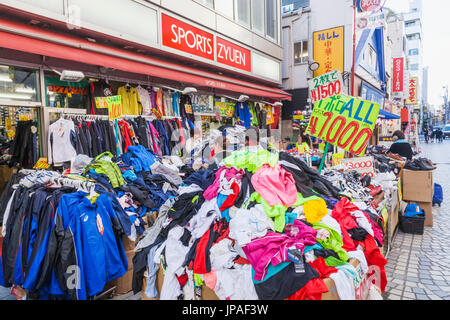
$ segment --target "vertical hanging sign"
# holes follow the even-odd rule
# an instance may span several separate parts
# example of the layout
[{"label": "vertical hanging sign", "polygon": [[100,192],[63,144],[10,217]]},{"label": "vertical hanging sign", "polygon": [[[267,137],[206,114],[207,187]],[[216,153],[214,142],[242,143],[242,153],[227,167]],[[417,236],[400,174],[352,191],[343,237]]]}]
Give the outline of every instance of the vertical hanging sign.
[{"label": "vertical hanging sign", "polygon": [[334,70],[339,70],[342,74],[344,71],[344,26],[313,32],[313,37],[314,61],[319,63],[320,67],[314,73],[314,78],[330,72]]},{"label": "vertical hanging sign", "polygon": [[393,61],[393,92],[395,92],[402,93],[404,88],[404,76],[403,78],[404,72],[404,58],[394,58]]}]

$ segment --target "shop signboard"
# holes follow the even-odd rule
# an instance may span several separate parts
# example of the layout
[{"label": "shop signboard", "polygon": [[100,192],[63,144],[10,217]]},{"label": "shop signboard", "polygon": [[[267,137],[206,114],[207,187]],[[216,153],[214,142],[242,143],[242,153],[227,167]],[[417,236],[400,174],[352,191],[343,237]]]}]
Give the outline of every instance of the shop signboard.
[{"label": "shop signboard", "polygon": [[404,76],[403,78],[404,72],[404,58],[402,57],[400,58],[394,58],[393,61],[393,86],[392,91],[394,92],[398,92],[402,93],[404,88]]},{"label": "shop signboard", "polygon": [[319,101],[327,98],[333,96],[338,95],[342,93],[343,83],[342,76],[338,69],[328,73],[327,73],[308,81],[309,87],[311,94],[312,102],[313,104]]},{"label": "shop signboard", "polygon": [[339,27],[333,28],[321,31],[317,31],[312,34],[314,39],[313,43],[314,61],[319,63],[320,67],[314,72],[314,78],[330,72],[334,70],[339,70],[342,74],[344,71],[344,26]]},{"label": "shop signboard", "polygon": [[109,121],[110,120],[114,120],[120,118],[123,114],[122,104],[122,100],[120,95],[115,95],[117,96],[100,97],[96,97],[95,100],[98,109],[99,108],[108,108]]},{"label": "shop signboard", "polygon": [[349,96],[342,95],[338,95],[317,102],[314,106],[306,133],[319,139],[327,142],[358,156],[363,156],[375,126],[380,109],[380,105],[376,103]]},{"label": "shop signboard", "polygon": [[418,78],[416,77],[411,77],[409,80],[409,91],[408,98],[406,104],[416,105],[417,103],[417,98],[418,82]]},{"label": "shop signboard", "polygon": [[372,177],[374,177],[374,161],[373,157],[359,157],[357,158],[353,158],[343,159],[340,161],[340,165],[344,166],[344,171],[355,171],[359,173],[363,176],[368,175]]},{"label": "shop signboard", "polygon": [[366,12],[371,12],[375,11],[380,10],[383,5],[383,2],[386,0],[358,0],[358,7],[359,11]]},{"label": "shop signboard", "polygon": [[372,28],[376,28],[385,26],[385,14],[382,12],[378,12],[373,14],[371,13],[363,13],[359,15],[358,20],[356,25],[359,30],[362,30]]},{"label": "shop signboard", "polygon": [[219,37],[216,37],[216,42],[217,62],[233,67],[249,72],[251,72],[251,54],[250,50],[246,49],[235,44],[225,40]]},{"label": "shop signboard", "polygon": [[161,15],[162,27],[162,44],[165,46],[207,59],[214,60],[214,35],[162,13]]}]

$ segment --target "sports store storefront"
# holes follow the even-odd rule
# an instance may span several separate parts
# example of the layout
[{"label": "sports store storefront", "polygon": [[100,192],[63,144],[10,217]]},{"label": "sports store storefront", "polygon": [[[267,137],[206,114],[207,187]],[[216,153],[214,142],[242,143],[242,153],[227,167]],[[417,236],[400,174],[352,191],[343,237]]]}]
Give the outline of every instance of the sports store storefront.
[{"label": "sports store storefront", "polygon": [[[234,112],[226,109],[243,97],[249,105],[262,108],[264,117],[270,114],[270,128],[279,129],[280,102],[290,99],[290,95],[279,89],[282,52],[279,42],[279,30],[274,34],[259,33],[210,7],[193,1],[164,1],[122,0],[102,6],[109,10],[100,16],[96,10],[102,9],[101,1],[95,1],[95,9],[89,1],[75,0],[29,1],[16,1],[0,0],[0,127],[2,135],[11,137],[19,132],[18,127],[27,124],[24,140],[31,141],[25,161],[30,165],[41,156],[47,156],[49,125],[64,114],[80,118],[92,114],[91,118],[107,119],[107,113],[96,108],[94,97],[115,95],[141,88],[154,92],[157,99],[165,102],[159,113],[168,118],[182,115],[173,110],[164,110],[168,105],[172,105],[176,95],[177,99],[190,92],[192,120],[207,120],[218,125],[235,122]],[[64,70],[83,72],[83,78],[70,81],[60,76]],[[143,109],[133,109],[131,102],[124,115],[147,115]],[[279,27],[279,11],[274,16]],[[267,26],[274,21],[267,21],[262,24]],[[17,155],[23,158],[24,150]],[[121,19],[110,19],[115,16]]]}]

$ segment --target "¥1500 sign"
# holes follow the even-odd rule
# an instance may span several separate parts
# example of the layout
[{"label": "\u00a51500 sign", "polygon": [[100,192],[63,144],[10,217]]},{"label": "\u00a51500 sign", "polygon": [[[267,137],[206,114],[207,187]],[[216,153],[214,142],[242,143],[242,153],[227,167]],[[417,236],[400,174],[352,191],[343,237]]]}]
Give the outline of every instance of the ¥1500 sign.
[{"label": "\u00a51500 sign", "polygon": [[314,104],[319,101],[327,98],[333,96],[341,94],[343,86],[342,74],[338,70],[334,70],[334,71],[327,73],[308,81],[309,86],[311,94],[312,101]]},{"label": "\u00a51500 sign", "polygon": [[315,104],[306,133],[316,137],[356,155],[361,156],[363,155],[373,132],[380,109],[380,105],[372,102],[345,95],[339,95],[319,101]]}]

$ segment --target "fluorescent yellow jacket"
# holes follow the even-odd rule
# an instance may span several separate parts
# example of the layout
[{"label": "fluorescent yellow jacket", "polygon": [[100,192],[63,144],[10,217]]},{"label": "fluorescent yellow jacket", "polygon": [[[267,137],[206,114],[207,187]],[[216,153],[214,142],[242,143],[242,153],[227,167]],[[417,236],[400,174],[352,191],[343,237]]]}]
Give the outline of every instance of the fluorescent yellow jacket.
[{"label": "fluorescent yellow jacket", "polygon": [[124,115],[138,115],[142,114],[142,105],[139,99],[138,90],[137,92],[136,88],[131,87],[123,86],[118,89],[118,95],[121,95],[122,99],[122,103],[123,111]]}]

